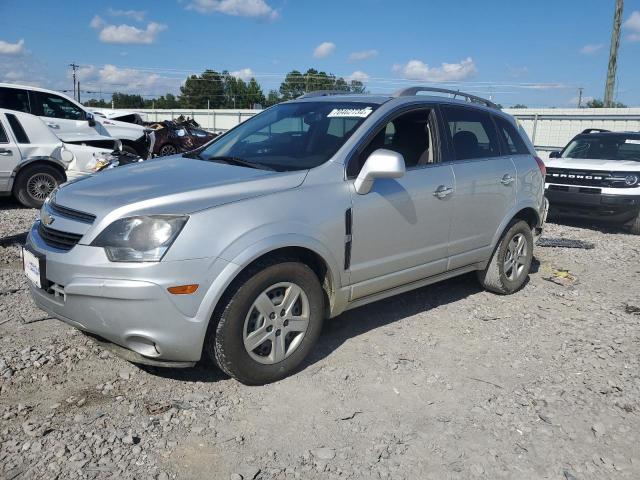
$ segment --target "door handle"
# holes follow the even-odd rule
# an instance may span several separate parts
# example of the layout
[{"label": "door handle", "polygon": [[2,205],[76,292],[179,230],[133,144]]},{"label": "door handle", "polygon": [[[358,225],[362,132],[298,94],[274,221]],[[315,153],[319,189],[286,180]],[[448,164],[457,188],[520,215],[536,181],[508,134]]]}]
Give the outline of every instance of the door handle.
[{"label": "door handle", "polygon": [[48,126],[53,129],[58,129],[60,128],[58,124],[54,123],[47,123]]},{"label": "door handle", "polygon": [[449,195],[453,193],[453,188],[444,185],[440,185],[433,193],[434,196],[440,199],[444,199],[445,198]]},{"label": "door handle", "polygon": [[12,150],[4,149],[0,149],[0,155],[5,156],[12,156],[13,154]]},{"label": "door handle", "polygon": [[501,181],[502,184],[506,186],[510,185],[514,180],[514,178],[510,175],[509,174],[505,174],[500,181]]}]

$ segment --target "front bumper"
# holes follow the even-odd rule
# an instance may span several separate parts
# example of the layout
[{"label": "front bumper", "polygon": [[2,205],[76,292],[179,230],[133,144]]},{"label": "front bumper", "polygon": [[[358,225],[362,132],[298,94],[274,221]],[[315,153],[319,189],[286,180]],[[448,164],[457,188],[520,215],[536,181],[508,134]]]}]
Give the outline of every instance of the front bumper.
[{"label": "front bumper", "polygon": [[[42,289],[31,284],[31,294],[37,306],[54,317],[90,334],[95,335],[151,361],[143,362],[136,356],[125,356],[128,360],[167,366],[172,362],[181,362],[173,366],[186,366],[199,360],[211,313],[202,304],[212,282],[228,263],[220,259],[200,259],[151,263],[112,263],[107,259],[103,249],[79,244],[66,253],[48,247],[39,236],[36,223],[30,232],[27,241],[27,248],[46,256],[46,283]],[[170,286],[199,283],[199,288],[193,295],[172,295],[166,290]]]},{"label": "front bumper", "polygon": [[572,217],[605,220],[618,223],[624,223],[636,217],[640,211],[640,195],[629,195],[601,193],[588,193],[591,189],[582,189],[575,187],[556,186],[552,184],[546,189],[545,194],[549,201],[553,213]]}]

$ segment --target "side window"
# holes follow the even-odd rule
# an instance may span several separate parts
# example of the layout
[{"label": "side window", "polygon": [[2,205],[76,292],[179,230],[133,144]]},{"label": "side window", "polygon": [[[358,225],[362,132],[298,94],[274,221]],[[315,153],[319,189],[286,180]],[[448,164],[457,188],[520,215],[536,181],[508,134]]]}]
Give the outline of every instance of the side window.
[{"label": "side window", "polygon": [[31,143],[24,129],[19,121],[15,115],[7,113],[6,116],[10,126],[16,139],[17,143],[22,144],[26,144]]},{"label": "side window", "polygon": [[523,140],[513,124],[512,124],[507,120],[501,117],[495,116],[494,117],[498,130],[498,132],[504,143],[507,149],[507,154],[511,155],[524,154],[528,154],[529,152]]},{"label": "side window", "polygon": [[407,170],[438,162],[434,142],[434,136],[432,116],[432,109],[418,109],[399,115],[380,127],[373,138],[359,153],[351,159],[347,168],[348,179],[356,177],[369,156],[376,150],[382,148],[398,152],[403,155]]},{"label": "side window", "polygon": [[36,103],[41,116],[64,119],[75,120],[85,120],[85,112],[81,109],[69,101],[57,95],[41,92],[35,92]]},{"label": "side window", "polygon": [[3,126],[1,122],[0,123],[0,143],[8,143],[8,138]]},{"label": "side window", "polygon": [[3,108],[11,110],[15,110],[27,113],[30,113],[28,94],[28,90],[14,89],[15,88],[0,87],[0,108]]},{"label": "side window", "polygon": [[499,144],[494,125],[489,114],[479,110],[463,107],[455,107],[443,106],[443,110],[448,127],[447,131],[453,147],[456,160],[464,160],[500,156]]}]

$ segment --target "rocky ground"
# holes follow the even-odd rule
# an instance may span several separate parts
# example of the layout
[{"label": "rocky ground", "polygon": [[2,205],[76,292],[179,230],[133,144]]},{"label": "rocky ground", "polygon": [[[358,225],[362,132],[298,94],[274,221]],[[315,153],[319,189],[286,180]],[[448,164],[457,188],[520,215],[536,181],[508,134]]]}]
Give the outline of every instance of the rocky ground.
[{"label": "rocky ground", "polygon": [[[640,478],[640,297],[640,239],[618,230],[578,225],[549,224],[545,236],[586,240],[595,243],[595,249],[537,248],[535,269],[526,288],[513,296],[501,297],[482,291],[470,275],[353,310],[327,323],[319,344],[298,375],[265,387],[245,387],[206,365],[189,370],[142,369],[115,357],[70,327],[49,318],[33,306],[21,271],[18,247],[5,240],[0,248],[0,478],[10,479],[319,479],[577,479]],[[0,199],[0,239],[26,231],[36,213]]]}]

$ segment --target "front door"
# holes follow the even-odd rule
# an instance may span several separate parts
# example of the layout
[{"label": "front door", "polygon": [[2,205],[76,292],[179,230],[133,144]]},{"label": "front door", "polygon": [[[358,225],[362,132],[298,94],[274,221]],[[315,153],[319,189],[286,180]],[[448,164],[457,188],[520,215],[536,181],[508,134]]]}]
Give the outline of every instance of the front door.
[{"label": "front door", "polygon": [[454,157],[452,165],[456,181],[456,193],[453,200],[453,216],[450,241],[450,270],[489,258],[492,241],[501,223],[516,202],[516,169],[509,156],[502,155],[496,130],[491,116],[486,112],[476,108],[445,106],[443,110],[448,139],[452,148]]},{"label": "front door", "polygon": [[[407,173],[399,179],[376,179],[370,193],[359,195],[352,187],[352,244],[350,270],[352,286],[351,299],[359,298],[446,271],[453,192],[455,188],[452,167],[447,164],[440,164],[439,144],[432,110],[419,108],[393,118],[380,129],[368,146],[362,149],[360,159],[351,159],[362,164],[372,152],[379,148],[394,150],[403,155]],[[357,170],[350,169],[352,177],[357,175]]]},{"label": "front door", "polygon": [[30,94],[32,100],[31,103],[32,112],[40,116],[45,123],[58,135],[63,137],[68,134],[82,132],[88,135],[95,135],[96,131],[93,127],[89,126],[85,111],[70,101],[56,94],[36,91]]}]

